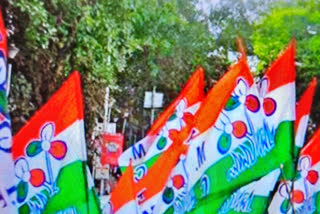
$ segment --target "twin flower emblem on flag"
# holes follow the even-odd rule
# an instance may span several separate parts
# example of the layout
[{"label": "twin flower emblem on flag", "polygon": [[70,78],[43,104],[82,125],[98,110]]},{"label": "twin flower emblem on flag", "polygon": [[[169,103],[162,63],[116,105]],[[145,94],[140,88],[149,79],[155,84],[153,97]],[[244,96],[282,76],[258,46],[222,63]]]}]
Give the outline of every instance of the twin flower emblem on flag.
[{"label": "twin flower emblem on flag", "polygon": [[[276,101],[272,98],[263,98],[263,105],[261,105],[258,97],[253,94],[248,93],[249,86],[243,79],[239,79],[233,94],[227,103],[218,120],[214,127],[222,132],[217,143],[217,149],[221,155],[225,155],[230,151],[232,143],[232,136],[238,139],[243,139],[245,142],[237,147],[237,148],[230,153],[234,163],[228,174],[228,179],[231,180],[237,177],[240,173],[254,165],[258,159],[258,157],[263,157],[275,146],[274,142],[275,130],[270,128],[264,119],[262,128],[255,130],[253,123],[253,118],[250,117],[247,110],[253,113],[260,111],[261,106],[265,115],[270,117],[276,110]],[[238,120],[232,121],[228,114],[228,112],[235,110],[244,111],[242,112],[246,120]],[[261,87],[260,95],[264,96],[266,87]],[[267,80],[263,79],[261,85],[263,86],[267,85]],[[240,106],[244,106],[241,110]]]},{"label": "twin flower emblem on flag", "polygon": [[176,133],[178,129],[179,130],[180,130],[184,127],[192,120],[193,116],[192,114],[188,112],[183,112],[186,110],[187,106],[187,101],[183,98],[178,105],[175,111],[170,117],[167,122],[162,129],[159,134],[161,136],[157,142],[157,149],[159,150],[163,150],[167,145],[167,139],[171,137],[171,135]]},{"label": "twin flower emblem on flag", "polygon": [[29,165],[28,160],[24,157],[19,158],[15,163],[15,174],[21,180],[17,186],[17,202],[22,203],[27,199],[29,187],[29,184],[36,188],[43,186],[49,192],[42,191],[35,196],[36,200],[29,200],[27,203],[30,209],[34,211],[38,211],[39,209],[43,209],[48,200],[48,197],[51,197],[59,192],[59,190],[53,177],[53,170],[52,172],[53,165],[51,157],[57,160],[62,160],[66,155],[68,149],[66,143],[60,140],[53,140],[54,134],[54,123],[46,123],[41,129],[39,139],[33,140],[27,144],[26,148],[25,153],[28,158],[34,158],[44,152],[43,158],[46,163],[46,169],[35,168],[31,169]]},{"label": "twin flower emblem on flag", "polygon": [[309,156],[303,156],[299,158],[298,167],[298,176],[296,180],[302,179],[303,185],[302,184],[303,189],[300,189],[301,185],[294,187],[294,190],[290,191],[290,185],[286,182],[282,183],[279,189],[280,196],[284,198],[280,208],[281,213],[291,213],[293,208],[292,203],[296,204],[295,212],[299,213],[299,210],[304,211],[308,210],[309,212],[313,211],[314,206],[313,202],[312,193],[310,193],[310,189],[316,185],[319,179],[319,175],[318,171],[311,169],[311,162]]}]

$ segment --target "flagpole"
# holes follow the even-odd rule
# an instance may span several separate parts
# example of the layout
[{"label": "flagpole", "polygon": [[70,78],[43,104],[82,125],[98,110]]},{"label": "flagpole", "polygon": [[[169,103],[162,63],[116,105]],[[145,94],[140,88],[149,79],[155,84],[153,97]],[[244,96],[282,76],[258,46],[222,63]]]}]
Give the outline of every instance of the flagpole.
[{"label": "flagpole", "polygon": [[[108,122],[109,116],[109,98],[110,90],[108,86],[106,88],[105,100],[104,107],[105,110],[104,115],[104,119],[103,121],[104,125],[103,129],[103,133],[106,133],[108,129],[108,124],[109,120]],[[104,180],[105,179],[101,178],[100,185],[100,197],[102,197],[104,192]],[[109,167],[108,169],[108,175],[109,173]]]},{"label": "flagpole", "polygon": [[[292,180],[292,184],[291,188],[289,188],[287,182],[284,182],[284,184],[286,188],[289,198],[290,203],[292,207],[292,210],[293,214],[295,214],[294,208],[294,204],[292,200],[291,193],[292,190],[294,186],[294,182]],[[285,175],[284,170],[283,171],[284,165],[282,164],[280,164],[280,168],[282,176],[284,180],[284,181],[288,180]]]}]

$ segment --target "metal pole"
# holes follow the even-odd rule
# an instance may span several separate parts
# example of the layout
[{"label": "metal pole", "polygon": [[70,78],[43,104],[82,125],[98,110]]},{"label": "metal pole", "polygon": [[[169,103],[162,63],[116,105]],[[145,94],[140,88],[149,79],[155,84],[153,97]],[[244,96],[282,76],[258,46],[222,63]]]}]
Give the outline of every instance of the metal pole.
[{"label": "metal pole", "polygon": [[103,196],[104,188],[104,179],[101,179],[100,184],[100,197]]},{"label": "metal pole", "polygon": [[[106,87],[105,101],[104,106],[104,111],[105,109],[104,115],[104,119],[103,124],[104,122],[103,132],[106,133],[108,129],[108,123],[109,107],[109,94],[110,92],[109,87]],[[102,197],[104,192],[104,180],[105,179],[101,178],[100,185],[100,197]],[[109,169],[108,167],[108,172],[107,172],[109,175]]]},{"label": "metal pole", "polygon": [[153,106],[154,108],[154,101],[156,90],[156,86],[153,87],[152,96],[151,111],[151,118],[150,122],[151,124],[149,125],[152,125],[154,121],[154,112],[155,114],[154,110]]},{"label": "metal pole", "polygon": [[8,97],[10,90],[11,78],[12,68],[12,64],[8,64],[8,72],[7,83],[6,96]]},{"label": "metal pole", "polygon": [[124,134],[126,126],[127,120],[125,116],[123,123],[122,130],[122,134]]},{"label": "metal pole", "polygon": [[106,87],[105,103],[104,106],[105,110],[104,119],[104,132],[108,131],[107,130],[108,119],[109,109],[109,91],[110,93],[109,87]]}]

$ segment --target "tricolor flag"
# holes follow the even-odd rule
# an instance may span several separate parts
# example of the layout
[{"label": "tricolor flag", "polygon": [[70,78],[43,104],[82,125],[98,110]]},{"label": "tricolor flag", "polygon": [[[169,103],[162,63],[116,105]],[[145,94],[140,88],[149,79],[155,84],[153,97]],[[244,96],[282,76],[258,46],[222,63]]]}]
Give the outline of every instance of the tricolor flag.
[{"label": "tricolor flag", "polygon": [[[269,128],[270,131],[274,133],[274,148],[270,156],[266,156],[268,163],[267,168],[276,166],[279,167],[280,162],[284,164],[284,169],[285,177],[292,177],[294,174],[293,152],[294,148],[294,123],[296,116],[296,102],[295,75],[296,77],[295,68],[295,59],[296,43],[293,39],[286,49],[272,64],[266,72],[261,82],[260,89],[260,93],[263,100],[263,106],[266,124]],[[260,169],[266,170],[266,167]],[[261,163],[261,166],[266,164]]]},{"label": "tricolor flag", "polygon": [[[218,133],[213,133],[212,128],[213,126],[219,118],[222,110],[230,101],[229,99],[232,92],[239,84],[245,87],[252,84],[253,80],[246,62],[244,59],[240,59],[239,62],[232,66],[229,72],[228,71],[208,93],[195,116],[193,128],[191,134],[191,138],[187,143],[189,147],[185,158],[182,158],[173,171],[170,176],[166,186],[161,196],[162,200],[158,200],[155,208],[156,212],[162,213],[166,211],[169,212],[173,211],[180,213],[189,212],[195,205],[196,207],[198,190],[194,191],[193,188],[195,184],[199,181],[201,186],[199,195],[205,196],[210,192],[211,184],[211,176],[203,174],[219,156],[217,149],[217,139],[215,140],[211,137],[218,136]],[[231,141],[226,144],[230,143],[230,145],[223,145],[227,151],[231,147]],[[231,126],[230,135],[232,132],[232,124]],[[224,171],[220,171],[220,176]]]},{"label": "tricolor flag", "polygon": [[200,66],[192,75],[179,95],[174,101],[160,116],[152,126],[146,137],[141,140],[126,150],[119,158],[119,164],[123,169],[127,166],[131,160],[134,167],[134,172],[136,181],[142,178],[147,172],[150,167],[155,161],[158,158],[159,154],[168,149],[172,142],[169,135],[173,131],[180,131],[190,121],[197,110],[204,95],[204,71]]},{"label": "tricolor flag", "polygon": [[14,174],[14,164],[12,159],[11,148],[12,144],[11,123],[9,116],[8,107],[8,103],[6,93],[7,87],[9,87],[7,84],[7,78],[8,74],[7,69],[7,59],[8,55],[7,48],[7,35],[5,26],[3,21],[0,6],[0,163],[1,161],[0,168],[0,213],[11,213],[13,214],[18,212],[16,205],[15,207],[16,191],[16,187],[15,189],[16,182]]},{"label": "tricolor flag", "polygon": [[192,212],[189,212],[194,214],[201,213],[216,213],[220,214],[235,213],[266,214],[266,212],[270,194],[271,194],[275,186],[280,175],[280,169],[277,169],[270,172],[270,173],[256,181],[254,181],[240,188],[228,195],[218,197],[213,195],[202,200]]},{"label": "tricolor flag", "polygon": [[[311,107],[315,89],[317,82],[316,78],[314,78],[310,83],[308,87],[301,97],[296,107],[296,111],[295,132],[295,149],[294,151],[297,155],[300,149],[304,144],[305,136],[307,129],[308,121]],[[292,185],[291,187],[292,182],[288,179],[293,179],[285,177],[286,179],[281,181],[277,190],[274,195],[272,200],[269,206],[269,213],[278,213],[280,209],[283,202],[281,194],[281,188],[285,188],[289,189],[285,191],[291,192]],[[296,154],[294,157],[294,161],[296,161]]]},{"label": "tricolor flag", "polygon": [[88,181],[90,178],[87,173],[86,158],[87,156],[84,129],[83,100],[80,83],[80,76],[78,72],[73,72],[60,88],[51,98],[30,120],[13,138],[12,152],[14,161],[15,175],[18,181],[17,190],[17,204],[20,213],[96,213],[100,212],[96,199],[93,187]]},{"label": "tricolor flag", "polygon": [[[198,199],[205,197],[216,187],[212,185],[213,176],[208,171],[212,166],[215,163],[231,150],[232,151],[238,144],[230,142],[235,135],[241,138],[247,134],[247,129],[246,120],[245,115],[240,115],[243,117],[233,121],[231,115],[227,112],[239,107],[238,110],[243,111],[247,106],[256,113],[258,106],[257,87],[250,89],[253,84],[253,79],[245,59],[241,58],[238,63],[232,66],[229,72],[212,88],[203,101],[197,114],[196,112],[193,131],[195,136],[188,142],[189,148],[183,164],[178,164],[174,170],[166,188],[171,188],[175,194],[172,200],[159,201],[155,208],[162,211],[174,210],[181,213],[189,211],[196,206]],[[177,171],[181,171],[181,166],[184,166],[186,177],[184,179],[186,184],[178,188],[175,186],[169,187],[171,182],[172,184]],[[220,167],[219,176],[215,179],[224,179],[225,170]],[[218,129],[214,127],[216,123],[222,124]],[[255,91],[255,97],[251,92]],[[233,117],[238,116],[234,112]],[[183,177],[183,174],[179,174]],[[247,98],[245,97],[251,95]]]},{"label": "tricolor flag", "polygon": [[317,85],[317,78],[312,78],[314,79],[310,82],[308,87],[301,97],[296,107],[296,119],[294,129],[295,127],[295,145],[297,149],[295,157],[299,154],[299,149],[303,147],[305,141],[305,137],[307,129],[309,117],[310,112],[313,100],[315,89]]},{"label": "tricolor flag", "polygon": [[135,184],[133,180],[133,168],[131,164],[126,168],[126,169],[122,176],[120,178],[112,192],[110,196],[110,207],[105,209],[110,209],[108,210],[104,210],[105,213],[116,214],[125,214],[129,213],[134,214],[140,214],[138,204],[136,200],[135,188]]},{"label": "tricolor flag", "polygon": [[[189,143],[190,147],[186,156],[185,166],[188,177],[187,192],[188,196],[185,201],[190,204],[183,207],[191,207],[209,195],[215,196],[227,195],[236,189],[247,184],[253,180],[260,178],[281,165],[292,160],[293,132],[293,124],[295,113],[295,96],[294,79],[295,75],[294,64],[294,44],[291,44],[284,54],[278,58],[267,72],[262,82],[262,87],[259,94],[256,84],[254,84],[247,65],[242,67],[242,73],[238,73],[237,80],[232,88],[233,92],[230,97],[225,97],[228,101],[221,112],[219,116],[218,120],[208,126],[207,131],[191,140]],[[200,123],[205,124],[208,117],[213,108],[207,110],[206,114],[201,114],[201,106],[197,114],[202,115],[202,120],[196,117]],[[189,200],[190,195],[193,195],[193,200]]]},{"label": "tricolor flag", "polygon": [[[133,171],[132,167],[127,168],[123,175],[121,186],[120,187],[120,183],[111,193],[111,200],[110,200],[112,211],[111,213],[128,213],[127,210],[133,210],[129,213],[135,214],[146,213],[151,213],[155,202],[154,199],[159,199],[155,197],[163,188],[172,169],[178,161],[180,155],[186,153],[186,146],[180,141],[186,137],[182,135],[190,133],[186,131],[179,136],[175,136],[175,143],[170,146],[168,150],[164,151],[163,153],[150,169],[147,175],[137,182],[133,182],[133,177],[129,177],[133,175]],[[144,203],[144,211],[139,207]],[[137,202],[139,205],[135,206]],[[131,194],[133,191],[133,196]]]},{"label": "tricolor flag", "polygon": [[[320,168],[320,130],[319,128],[307,144],[301,151],[297,167],[298,172],[296,178],[294,178],[292,185],[292,181],[282,182],[279,187],[276,195],[273,199],[273,201],[277,200],[276,203],[271,204],[269,208],[269,213],[284,213],[288,214],[295,213],[320,213],[320,205],[319,201],[320,195],[320,182],[319,178]],[[291,185],[293,187],[291,190]]]}]

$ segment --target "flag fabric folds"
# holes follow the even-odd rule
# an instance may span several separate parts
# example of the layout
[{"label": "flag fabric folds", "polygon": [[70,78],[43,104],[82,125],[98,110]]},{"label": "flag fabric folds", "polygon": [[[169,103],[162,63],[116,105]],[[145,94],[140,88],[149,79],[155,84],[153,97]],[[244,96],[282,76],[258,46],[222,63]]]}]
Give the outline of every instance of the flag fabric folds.
[{"label": "flag fabric folds", "polygon": [[29,121],[13,138],[12,152],[15,163],[15,176],[18,181],[17,188],[17,205],[19,208],[19,213],[100,213],[94,192],[92,183],[90,184],[90,175],[87,174],[86,157],[87,157],[84,130],[83,105],[81,88],[80,83],[80,74],[77,72],[73,72],[60,88],[51,98]]},{"label": "flag fabric folds", "polygon": [[121,214],[132,213],[132,214],[139,213],[138,209],[139,211],[138,205],[136,199],[134,186],[133,175],[133,168],[131,164],[127,168],[124,173],[120,178],[116,186],[113,190],[110,197],[110,205],[109,210],[103,210],[107,213]]},{"label": "flag fabric folds", "polygon": [[280,175],[280,168],[272,171],[265,176],[256,181],[254,181],[240,188],[228,195],[218,197],[212,196],[207,198],[199,203],[196,208],[190,213],[217,213],[221,214],[234,213],[241,213],[262,214],[266,213],[269,197],[273,190]]},{"label": "flag fabric folds", "polygon": [[[231,95],[240,82],[252,84],[253,80],[245,60],[241,58],[238,63],[234,64],[230,69],[207,94],[194,118],[194,122],[191,133],[192,138],[187,141],[188,151],[185,158],[181,159],[173,171],[162,194],[162,200],[159,200],[155,208],[160,213],[171,210],[179,213],[183,213],[192,210],[200,197],[204,197],[210,193],[212,176],[204,174],[217,157],[217,140],[212,139],[212,136],[216,136],[216,133],[213,134],[212,129],[213,125],[219,120],[221,113],[220,113],[226,105],[228,105],[230,95]],[[167,191],[172,192],[170,200],[166,199]],[[197,181],[201,183],[201,188],[196,185]],[[177,182],[180,180],[184,182]]]},{"label": "flag fabric folds", "polygon": [[[308,121],[311,107],[314,94],[315,88],[317,84],[317,80],[315,77],[310,83],[308,87],[301,97],[299,101],[296,106],[296,110],[295,133],[295,147],[293,151],[294,155],[293,159],[296,164],[297,162],[297,155],[304,144],[305,137],[307,129]],[[282,203],[281,196],[281,191],[280,193],[281,188],[286,188],[286,191],[290,191],[292,188],[290,178],[286,178],[281,180],[277,190],[274,195],[269,207],[269,213],[275,213],[279,212]]]},{"label": "flag fabric folds", "polygon": [[[200,147],[194,150],[194,158],[190,159],[190,165],[196,165],[188,171],[188,163],[186,163],[187,169],[190,176],[198,175],[196,183],[189,185],[189,189],[195,185],[195,195],[201,198],[207,194],[223,195],[262,176],[284,164],[292,161],[292,154],[291,154],[293,142],[293,122],[295,119],[295,71],[294,66],[295,46],[293,41],[284,52],[276,60],[267,71],[261,81],[261,86],[258,94],[256,86],[245,78],[239,79],[231,97],[221,113],[210,134],[204,141],[204,145],[209,142],[216,142],[212,146],[205,148]],[[201,186],[204,178],[210,184],[208,189],[205,192]],[[204,152],[209,151],[213,154],[200,156],[202,149]],[[201,166],[206,166],[204,171],[199,170]],[[192,148],[193,142],[189,144]],[[264,163],[268,160],[268,164]]]},{"label": "flag fabric folds", "polygon": [[320,130],[319,128],[304,148],[301,150],[297,166],[297,173],[296,177],[292,181],[288,180],[280,184],[275,196],[274,195],[273,200],[268,209],[269,213],[318,213],[320,210],[320,205],[319,201],[320,195],[320,183],[319,179],[320,167],[320,157],[319,153],[320,149]]},{"label": "flag fabric folds", "polygon": [[0,163],[1,161],[0,168],[0,213],[17,213],[18,211],[15,205],[16,193],[16,182],[14,172],[14,164],[12,158],[11,152],[12,140],[11,127],[11,123],[8,110],[8,104],[6,92],[8,85],[7,77],[8,79],[7,64],[8,57],[7,44],[7,35],[6,30],[2,16],[0,7]]},{"label": "flag fabric folds", "polygon": [[133,145],[122,154],[119,159],[119,166],[123,169],[127,166],[131,160],[134,167],[135,181],[139,180],[147,173],[149,169],[159,156],[163,152],[169,148],[172,143],[172,139],[170,137],[170,133],[176,131],[180,131],[192,118],[199,107],[199,104],[204,95],[204,70],[199,66],[187,82],[179,95],[175,100],[160,116],[152,126],[146,137]]},{"label": "flag fabric folds", "polygon": [[295,146],[298,148],[296,154],[300,154],[298,153],[299,149],[303,147],[305,141],[305,137],[307,129],[309,117],[310,112],[312,104],[316,86],[317,86],[317,78],[312,78],[314,79],[310,82],[308,87],[303,94],[300,99],[296,107],[296,111],[295,132]]},{"label": "flag fabric folds", "polygon": [[[177,191],[180,197],[167,203],[159,202],[156,208],[160,210],[173,210],[180,213],[188,212],[208,197],[220,197],[224,195],[228,195],[238,188],[260,178],[281,165],[292,161],[293,130],[293,122],[295,118],[295,90],[294,83],[295,79],[294,58],[295,45],[291,43],[284,53],[275,61],[265,75],[258,90],[257,85],[253,83],[253,78],[244,59],[239,62],[241,72],[237,73],[235,80],[230,80],[232,87],[228,87],[230,91],[230,96],[215,96],[214,100],[220,98],[227,99],[223,106],[216,105],[212,106],[206,105],[207,98],[203,101],[199,110],[195,115],[193,132],[202,133],[188,141],[189,148],[184,163],[187,184],[183,191]],[[219,111],[215,120],[207,119],[214,115],[213,110]],[[283,92],[287,95],[283,101],[281,96]],[[278,77],[279,72],[287,78]],[[181,192],[184,192],[185,198],[181,197]],[[225,89],[229,83],[223,83]],[[165,208],[158,208],[160,205]],[[222,84],[220,79],[218,83]],[[227,78],[228,74],[223,78]]]}]

